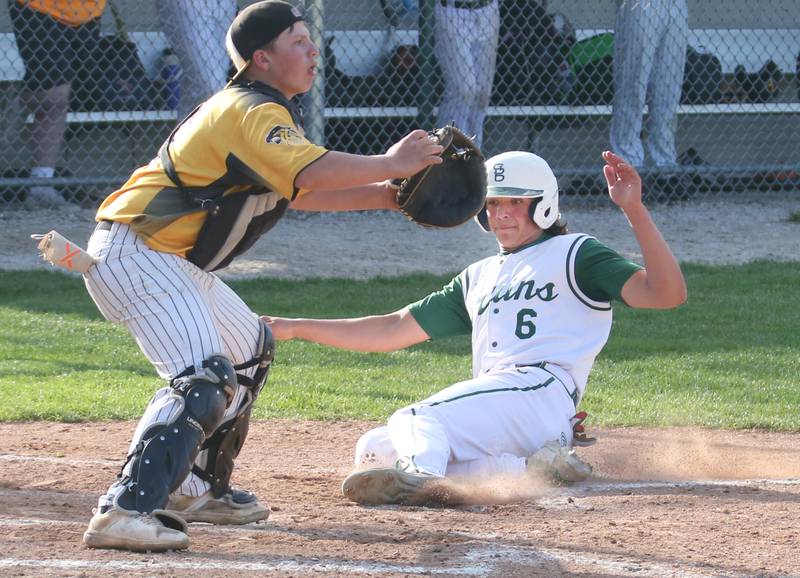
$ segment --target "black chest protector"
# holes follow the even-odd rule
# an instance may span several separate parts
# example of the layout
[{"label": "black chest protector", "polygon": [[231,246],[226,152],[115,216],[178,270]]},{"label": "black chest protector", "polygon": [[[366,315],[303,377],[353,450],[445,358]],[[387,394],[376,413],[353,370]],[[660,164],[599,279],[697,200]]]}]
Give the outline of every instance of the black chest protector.
[{"label": "black chest protector", "polygon": [[[186,187],[181,180],[169,153],[169,146],[180,127],[200,109],[200,105],[176,126],[159,150],[159,158],[166,173],[186,202],[206,212],[206,217],[193,248],[187,253],[187,260],[204,270],[212,271],[226,267],[237,256],[249,249],[259,237],[271,229],[285,213],[290,203],[288,199],[281,197],[276,201],[276,194],[247,175],[253,172],[232,154],[226,158],[227,174],[216,182],[200,187]],[[235,83],[228,89],[242,91],[242,98],[255,98],[260,103],[273,102],[287,108],[295,125],[302,128],[302,116],[298,107],[273,88],[258,82]],[[247,189],[234,193],[224,194],[231,186],[250,185]]]}]

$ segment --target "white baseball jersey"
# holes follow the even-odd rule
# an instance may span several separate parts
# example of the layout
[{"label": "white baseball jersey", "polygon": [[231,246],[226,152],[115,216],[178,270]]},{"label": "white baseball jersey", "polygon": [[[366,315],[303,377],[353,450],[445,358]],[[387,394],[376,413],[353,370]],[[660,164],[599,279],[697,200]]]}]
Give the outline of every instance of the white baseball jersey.
[{"label": "white baseball jersey", "polygon": [[611,300],[619,300],[623,284],[640,268],[588,235],[544,236],[513,252],[496,255],[469,266],[441,290],[410,306],[411,314],[431,338],[470,333],[472,337],[473,378],[457,383],[423,400],[395,412],[386,425],[366,433],[356,446],[356,465],[360,467],[391,466],[399,457],[410,458],[418,470],[436,475],[462,475],[508,473],[524,469],[525,458],[553,439],[566,446],[573,442],[570,418],[574,415],[594,359],[607,341],[612,321]]},{"label": "white baseball jersey", "polygon": [[[544,362],[566,371],[582,396],[595,357],[607,341],[612,322],[611,299],[618,299],[622,285],[639,266],[621,257],[589,236],[577,234],[552,237],[546,235],[513,253],[502,253],[470,265],[443,290],[411,306],[411,310],[418,322],[433,338],[463,332],[463,328],[445,320],[453,311],[453,306],[463,308],[459,320],[468,319],[472,336],[473,377],[511,367],[536,365]],[[454,299],[456,304],[443,309],[437,302],[442,299]],[[584,257],[579,266],[578,254]]]},{"label": "white baseball jersey", "polygon": [[546,243],[535,245],[519,252],[486,259],[470,266],[464,273],[464,299],[473,327],[472,332],[473,376],[509,367],[534,365],[543,362],[553,363],[568,371],[577,386],[583,391],[594,359],[608,338],[612,321],[610,302],[595,301],[581,292],[574,279],[575,251],[588,237],[569,235],[555,238]]}]

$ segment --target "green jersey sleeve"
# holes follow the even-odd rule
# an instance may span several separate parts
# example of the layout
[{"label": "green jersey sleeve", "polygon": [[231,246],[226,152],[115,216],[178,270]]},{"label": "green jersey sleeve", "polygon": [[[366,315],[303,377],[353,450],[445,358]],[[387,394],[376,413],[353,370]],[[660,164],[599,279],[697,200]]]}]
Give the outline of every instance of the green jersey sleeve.
[{"label": "green jersey sleeve", "polygon": [[472,330],[472,324],[464,300],[462,276],[467,274],[462,273],[441,289],[410,305],[409,311],[425,332],[433,339],[437,339],[464,334],[470,334]]},{"label": "green jersey sleeve", "polygon": [[641,266],[625,258],[599,241],[593,238],[589,238],[581,244],[576,255],[575,268],[575,279],[581,291],[589,297],[597,301],[623,301],[621,297],[621,289],[630,277],[637,271],[643,269]]}]

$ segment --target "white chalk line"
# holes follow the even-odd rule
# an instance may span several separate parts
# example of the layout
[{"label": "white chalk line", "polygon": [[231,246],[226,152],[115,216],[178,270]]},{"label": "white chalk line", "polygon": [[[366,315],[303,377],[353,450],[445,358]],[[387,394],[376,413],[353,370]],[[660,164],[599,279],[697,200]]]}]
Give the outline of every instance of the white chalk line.
[{"label": "white chalk line", "polygon": [[12,454],[0,454],[0,461],[19,462],[23,462],[28,461],[32,462],[55,463],[60,465],[79,466],[89,465],[118,466],[123,462],[119,461],[96,459],[86,459],[64,458],[45,456],[31,456]]},{"label": "white chalk line", "polygon": [[[75,466],[84,466],[88,465],[93,466],[102,466],[121,467],[124,460],[82,459],[32,455],[6,454],[0,454],[0,462],[4,461],[9,462],[34,462],[51,463],[60,465]],[[298,472],[307,473],[336,473],[339,469],[331,467],[305,467],[297,470]]]},{"label": "white chalk line", "polygon": [[162,570],[187,570],[206,571],[211,570],[263,572],[274,572],[278,571],[307,574],[326,572],[341,575],[364,574],[417,574],[471,575],[476,576],[485,574],[486,568],[411,566],[364,562],[360,563],[332,561],[328,562],[315,561],[303,562],[292,561],[266,562],[213,562],[209,561],[183,562],[174,560],[174,555],[164,562],[152,560],[139,562],[135,561],[107,560],[100,561],[84,560],[33,560],[6,558],[0,560],[0,569],[24,567],[69,570],[145,570],[149,571]]},{"label": "white chalk line", "polygon": [[766,486],[789,486],[800,485],[800,478],[771,479],[761,478],[729,480],[695,480],[673,481],[627,482],[589,484],[572,488],[570,489],[577,492],[584,491],[607,491],[637,489],[652,489],[675,488],[682,489],[696,487],[718,487],[722,486],[741,487]]},{"label": "white chalk line", "polygon": [[[603,482],[579,484],[568,488],[557,488],[559,492],[565,493],[586,491],[595,492],[622,490],[642,490],[672,488],[710,487],[725,486],[739,487],[762,486],[793,486],[800,485],[800,478],[769,479],[765,478],[751,478],[738,480],[671,480],[640,482]],[[0,461],[19,462],[39,462],[73,466],[97,465],[110,466],[118,466],[123,462],[112,460],[98,460],[67,458],[60,458],[48,456],[29,456],[17,454],[0,454]],[[318,468],[303,468],[300,472],[337,473],[337,468]]]},{"label": "white chalk line", "polygon": [[[250,533],[254,535],[262,534],[266,532],[275,532],[280,531],[271,523],[254,523],[238,526],[215,526],[211,524],[191,524],[191,533],[197,532],[212,531],[216,534],[227,534],[241,536]],[[88,514],[86,519],[77,521],[46,519],[34,519],[0,518],[0,527],[20,527],[43,526],[76,526],[83,527],[87,525],[90,517]]]},{"label": "white chalk line", "polygon": [[88,522],[69,521],[61,520],[29,519],[0,518],[0,527],[17,527],[40,526],[53,526],[57,525],[70,526],[79,525],[84,526]]},{"label": "white chalk line", "polygon": [[[651,489],[705,487],[729,486],[734,487],[746,487],[766,485],[789,486],[800,485],[800,478],[770,479],[760,478],[725,480],[691,480],[620,482],[606,482],[578,484],[569,488],[556,488],[556,493],[570,493],[593,492],[644,489]],[[120,461],[65,458],[42,456],[11,454],[0,454],[0,461],[26,461],[50,463],[73,466],[92,465],[107,465],[111,466],[120,465]],[[337,469],[328,467],[306,468],[297,471],[327,473],[336,473]]]}]

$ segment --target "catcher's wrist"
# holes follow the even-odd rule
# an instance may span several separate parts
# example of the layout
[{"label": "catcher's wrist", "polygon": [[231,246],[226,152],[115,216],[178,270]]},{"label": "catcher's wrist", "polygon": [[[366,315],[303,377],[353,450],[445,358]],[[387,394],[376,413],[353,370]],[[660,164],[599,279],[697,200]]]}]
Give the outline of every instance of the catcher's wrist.
[{"label": "catcher's wrist", "polygon": [[388,180],[383,183],[384,187],[383,193],[384,197],[384,207],[386,210],[397,211],[399,210],[397,199],[397,192],[399,189],[399,179],[395,179],[391,180]]},{"label": "catcher's wrist", "polygon": [[400,166],[399,168],[396,158],[392,155],[386,153],[381,155],[375,155],[382,160],[383,164],[383,168],[385,169],[384,175],[390,179],[397,177],[401,174]]}]

